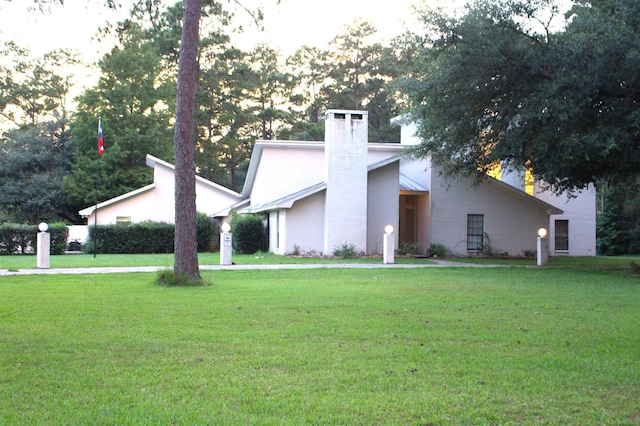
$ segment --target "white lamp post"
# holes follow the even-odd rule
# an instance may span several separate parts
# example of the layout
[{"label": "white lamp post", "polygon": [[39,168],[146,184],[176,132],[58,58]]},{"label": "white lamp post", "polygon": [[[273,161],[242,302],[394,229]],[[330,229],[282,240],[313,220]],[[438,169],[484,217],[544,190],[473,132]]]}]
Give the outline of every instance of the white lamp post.
[{"label": "white lamp post", "polygon": [[394,230],[392,225],[387,225],[385,228],[385,233],[383,237],[383,264],[394,264],[394,255],[395,241],[393,233]]},{"label": "white lamp post", "polygon": [[232,235],[230,232],[231,228],[230,223],[226,222],[221,225],[222,232],[220,235],[220,265],[232,265]]},{"label": "white lamp post", "polygon": [[537,246],[537,266],[545,266],[548,264],[549,256],[549,242],[547,236],[547,230],[544,228],[540,228],[538,231]]},{"label": "white lamp post", "polygon": [[42,269],[50,269],[50,234],[47,232],[48,228],[48,223],[41,222],[38,227],[40,231],[37,235],[37,245],[36,249],[37,253],[37,268]]}]

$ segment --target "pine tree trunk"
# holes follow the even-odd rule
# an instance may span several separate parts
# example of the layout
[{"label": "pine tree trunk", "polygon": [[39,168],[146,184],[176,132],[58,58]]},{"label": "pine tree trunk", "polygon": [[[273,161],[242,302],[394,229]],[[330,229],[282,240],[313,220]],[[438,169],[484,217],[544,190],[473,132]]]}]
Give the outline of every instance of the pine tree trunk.
[{"label": "pine tree trunk", "polygon": [[195,99],[198,77],[198,60],[199,22],[201,10],[201,0],[184,0],[183,26],[180,50],[178,76],[176,118],[174,142],[175,166],[175,235],[174,272],[186,274],[194,278],[199,278],[196,233],[195,155],[195,147],[194,136],[195,132],[194,117]]}]

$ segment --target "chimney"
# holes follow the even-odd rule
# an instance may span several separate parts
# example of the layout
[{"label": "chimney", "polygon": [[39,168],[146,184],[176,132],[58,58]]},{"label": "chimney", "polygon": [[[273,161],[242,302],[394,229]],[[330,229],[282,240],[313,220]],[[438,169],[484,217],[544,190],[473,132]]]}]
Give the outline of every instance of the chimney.
[{"label": "chimney", "polygon": [[334,249],[345,244],[354,245],[357,251],[366,252],[367,232],[367,183],[368,179],[367,164],[368,142],[368,115],[367,111],[327,110],[325,124],[325,181],[327,185],[325,207],[325,226],[324,253],[329,254],[333,253]]}]

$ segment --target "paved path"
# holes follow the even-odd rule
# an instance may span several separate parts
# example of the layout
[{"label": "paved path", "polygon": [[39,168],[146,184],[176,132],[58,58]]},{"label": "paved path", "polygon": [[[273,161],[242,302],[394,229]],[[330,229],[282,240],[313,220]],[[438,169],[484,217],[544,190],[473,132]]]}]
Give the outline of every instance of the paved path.
[{"label": "paved path", "polygon": [[[313,264],[280,264],[230,265],[226,266],[218,265],[199,265],[200,271],[223,270],[276,270],[299,269],[378,269],[385,268],[389,269],[400,268],[457,267],[494,267],[503,265],[483,265],[444,261],[435,261],[435,263],[421,264],[393,264],[373,263],[369,264],[349,263]],[[0,269],[0,276],[26,275],[89,274],[127,273],[146,272],[154,272],[163,270],[168,268],[165,266],[147,266],[145,267],[97,267],[75,268],[27,269],[12,270]]]}]

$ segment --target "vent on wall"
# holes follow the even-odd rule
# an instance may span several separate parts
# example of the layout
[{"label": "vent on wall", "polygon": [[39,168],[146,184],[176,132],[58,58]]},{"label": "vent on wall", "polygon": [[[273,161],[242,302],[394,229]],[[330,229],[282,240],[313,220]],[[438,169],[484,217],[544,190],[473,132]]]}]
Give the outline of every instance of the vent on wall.
[{"label": "vent on wall", "polygon": [[[334,119],[342,119],[342,120],[346,119],[346,113],[334,113],[333,115]],[[352,120],[362,120],[363,118],[363,114],[349,114]]]}]

